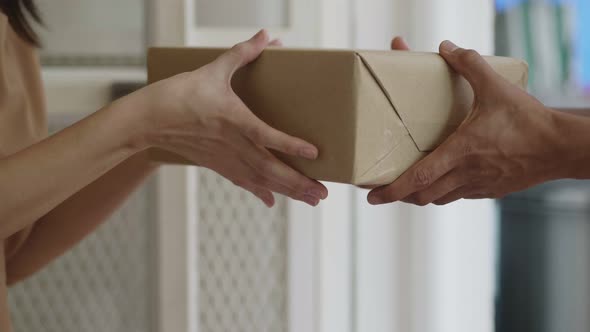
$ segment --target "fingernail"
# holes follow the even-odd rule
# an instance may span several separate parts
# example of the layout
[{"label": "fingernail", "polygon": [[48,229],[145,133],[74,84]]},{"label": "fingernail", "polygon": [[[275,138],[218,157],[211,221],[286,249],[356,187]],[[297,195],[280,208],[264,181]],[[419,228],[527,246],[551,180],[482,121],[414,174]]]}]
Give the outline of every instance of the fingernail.
[{"label": "fingernail", "polygon": [[403,43],[406,48],[410,49],[411,47],[407,41],[402,37],[400,37],[401,42]]},{"label": "fingernail", "polygon": [[299,151],[299,155],[304,158],[313,160],[317,158],[317,150],[310,148],[303,148]]},{"label": "fingernail", "polygon": [[446,53],[451,53],[458,49],[459,47],[455,44],[452,42],[448,40],[446,40],[441,43],[441,48],[440,46],[441,51],[445,52]]},{"label": "fingernail", "polygon": [[273,203],[266,201],[264,203],[268,208],[272,208],[273,207]]},{"label": "fingernail", "polygon": [[410,47],[406,40],[401,36],[397,36],[396,38],[405,46],[409,48]]},{"label": "fingernail", "polygon": [[283,44],[281,40],[277,38],[275,39],[274,39],[268,44],[272,45],[277,46],[282,46]]},{"label": "fingernail", "polygon": [[319,199],[315,197],[307,195],[304,195],[304,196],[303,200],[308,204],[312,206],[317,206],[319,203]]},{"label": "fingernail", "polygon": [[272,208],[274,204],[274,198],[269,197],[265,197],[265,199],[263,201],[265,205],[269,208]]},{"label": "fingernail", "polygon": [[267,34],[265,29],[262,29],[258,31],[252,38],[253,39],[259,38],[260,37],[264,35],[266,36]]}]

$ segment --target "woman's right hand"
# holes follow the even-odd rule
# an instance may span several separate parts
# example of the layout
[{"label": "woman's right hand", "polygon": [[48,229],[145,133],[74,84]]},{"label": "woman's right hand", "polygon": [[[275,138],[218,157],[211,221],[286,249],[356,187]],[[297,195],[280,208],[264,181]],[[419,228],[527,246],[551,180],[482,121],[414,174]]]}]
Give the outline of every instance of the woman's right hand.
[{"label": "woman's right hand", "polygon": [[327,189],[319,182],[305,177],[276,158],[268,149],[312,160],[317,158],[318,152],[317,148],[304,140],[290,136],[271,127],[256,117],[232,90],[231,79],[236,70],[255,60],[266,46],[272,45],[266,31],[262,30],[249,40],[236,45],[211,63],[197,70],[178,75],[151,85],[129,96],[142,102],[146,107],[151,129],[146,137],[147,145],[164,149],[178,154],[200,166],[211,169],[260,198],[269,207],[274,204],[273,191],[314,206],[327,197]]}]

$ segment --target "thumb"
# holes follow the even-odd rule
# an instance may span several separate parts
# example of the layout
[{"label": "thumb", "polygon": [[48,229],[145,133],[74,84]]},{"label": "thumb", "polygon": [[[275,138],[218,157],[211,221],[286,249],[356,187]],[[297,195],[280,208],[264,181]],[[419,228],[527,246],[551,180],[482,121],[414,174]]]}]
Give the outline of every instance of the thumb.
[{"label": "thumb", "polygon": [[469,50],[461,48],[449,41],[445,41],[441,43],[439,50],[440,54],[445,60],[456,72],[464,77],[470,84],[477,95],[485,91],[485,87],[487,86],[496,79],[498,75],[480,54],[474,50]]},{"label": "thumb", "polygon": [[235,45],[229,50],[220,56],[216,61],[223,69],[224,73],[227,77],[232,77],[236,70],[255,60],[269,43],[269,37],[266,30],[262,29],[256,34],[248,40]]}]

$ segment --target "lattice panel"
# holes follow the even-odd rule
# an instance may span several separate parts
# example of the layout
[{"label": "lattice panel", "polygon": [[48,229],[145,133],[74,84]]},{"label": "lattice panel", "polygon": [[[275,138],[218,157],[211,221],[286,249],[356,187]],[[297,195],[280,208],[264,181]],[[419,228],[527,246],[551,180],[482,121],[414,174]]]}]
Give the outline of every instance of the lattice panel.
[{"label": "lattice panel", "polygon": [[24,282],[12,287],[9,292],[9,304],[11,308],[14,327],[16,332],[144,332],[155,331],[154,315],[156,290],[153,277],[156,271],[154,242],[155,218],[155,183],[150,181],[134,194],[128,202],[100,228],[72,250],[54,262],[42,271]]},{"label": "lattice panel", "polygon": [[199,247],[198,268],[200,282],[199,305],[200,332],[247,331],[285,331],[287,324],[286,300],[287,292],[287,230],[286,199],[277,196],[277,204],[273,209],[269,209],[249,193],[234,186],[229,182],[211,171],[202,170],[199,177],[199,196],[200,216],[198,228]]}]

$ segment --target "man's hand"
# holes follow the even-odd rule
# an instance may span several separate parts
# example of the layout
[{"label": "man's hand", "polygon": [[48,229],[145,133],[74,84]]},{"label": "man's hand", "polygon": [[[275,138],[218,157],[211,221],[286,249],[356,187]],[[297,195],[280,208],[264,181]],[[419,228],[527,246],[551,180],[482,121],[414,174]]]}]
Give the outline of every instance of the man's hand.
[{"label": "man's hand", "polygon": [[[476,51],[459,48],[448,40],[440,44],[440,54],[452,68],[466,79],[474,90],[475,98],[471,112],[454,134],[433,152],[410,168],[392,184],[374,189],[369,193],[368,200],[372,205],[400,201],[423,206],[430,203],[442,205],[464,198],[498,198],[512,192],[524,189],[541,182],[565,176],[563,165],[571,157],[565,154],[563,133],[557,133],[561,123],[556,112],[550,110],[524,91],[508,82],[493,70]],[[401,37],[392,40],[392,49],[407,50],[408,46]]]}]

